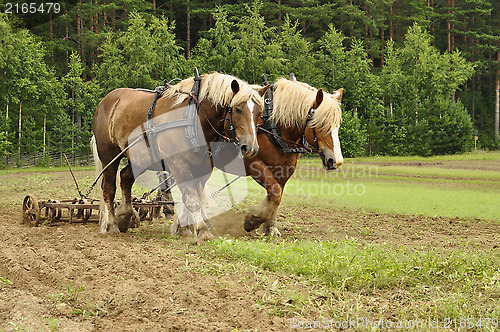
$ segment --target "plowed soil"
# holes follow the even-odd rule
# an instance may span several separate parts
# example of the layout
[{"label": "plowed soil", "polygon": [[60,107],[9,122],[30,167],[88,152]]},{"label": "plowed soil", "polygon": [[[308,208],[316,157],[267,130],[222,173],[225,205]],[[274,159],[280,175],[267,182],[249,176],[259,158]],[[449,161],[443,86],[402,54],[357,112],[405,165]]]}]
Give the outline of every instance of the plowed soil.
[{"label": "plowed soil", "polygon": [[[21,223],[21,200],[29,191],[46,200],[45,192],[55,195],[73,184],[68,173],[47,173],[44,186],[31,185],[30,179],[40,174],[21,173],[8,175],[16,178],[19,184],[16,190],[6,176],[0,180],[0,331],[262,331],[290,331],[290,317],[275,314],[276,306],[287,306],[286,291],[313,292],[313,287],[301,283],[301,279],[292,275],[278,275],[249,267],[243,268],[236,261],[229,270],[217,268],[222,263],[196,254],[196,245],[171,237],[168,233],[169,222],[161,219],[145,223],[139,228],[120,235],[100,235],[97,223],[73,223],[43,224],[38,227],[30,227]],[[284,240],[309,239],[324,241],[354,237],[368,242],[389,243],[411,247],[456,246],[472,246],[486,250],[498,247],[499,224],[487,221],[400,215],[393,215],[331,210],[315,210],[284,205],[280,211],[280,229]],[[247,234],[242,227],[243,213],[233,211],[212,219],[219,236],[256,238],[255,233]],[[275,281],[283,285],[280,304],[262,300],[269,294],[265,289]],[[293,317],[304,320],[319,318],[312,312],[306,313],[294,312]]]}]

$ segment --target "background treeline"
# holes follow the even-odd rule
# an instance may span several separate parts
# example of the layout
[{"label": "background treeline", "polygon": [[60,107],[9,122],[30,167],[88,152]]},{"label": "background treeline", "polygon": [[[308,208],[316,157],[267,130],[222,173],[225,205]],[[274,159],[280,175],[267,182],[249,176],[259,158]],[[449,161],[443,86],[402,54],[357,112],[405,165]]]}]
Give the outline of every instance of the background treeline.
[{"label": "background treeline", "polygon": [[[0,158],[19,158],[26,153],[87,153],[93,115],[100,98],[116,87],[134,87],[153,88],[162,84],[163,79],[184,78],[192,75],[195,66],[202,72],[217,71],[235,75],[251,83],[261,83],[261,74],[265,73],[270,81],[294,71],[298,79],[331,92],[340,87],[344,88],[341,140],[346,157],[362,154],[427,155],[469,151],[473,145],[473,129],[479,129],[479,147],[489,149],[498,147],[498,94],[500,78],[500,3],[496,0],[340,0],[335,2],[319,0],[255,0],[246,2],[201,0],[80,0],[61,3],[61,13],[0,14]],[[5,5],[0,5],[1,13],[5,12]]]}]

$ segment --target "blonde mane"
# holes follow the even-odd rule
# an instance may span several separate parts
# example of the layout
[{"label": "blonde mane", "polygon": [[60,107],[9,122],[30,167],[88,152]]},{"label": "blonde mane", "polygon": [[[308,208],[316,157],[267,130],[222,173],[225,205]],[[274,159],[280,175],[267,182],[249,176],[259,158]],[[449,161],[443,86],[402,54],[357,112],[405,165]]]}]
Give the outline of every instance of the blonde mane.
[{"label": "blonde mane", "polygon": [[[316,95],[318,90],[304,83],[295,80],[291,81],[283,78],[274,83],[273,101],[273,111],[272,118],[276,123],[285,127],[302,127],[306,124],[307,116],[315,102]],[[329,133],[335,128],[339,128],[342,118],[340,103],[330,94],[325,92],[323,100],[315,112],[310,124],[313,128],[325,134]]]},{"label": "blonde mane", "polygon": [[[262,108],[263,106],[263,98],[245,82],[240,79],[229,75],[214,72],[212,73],[202,75],[200,91],[198,98],[200,103],[206,99],[211,101],[214,105],[225,106],[229,106],[233,107],[237,105],[251,100]],[[163,96],[174,98],[174,104],[177,105],[182,103],[189,98],[189,94],[194,84],[194,78],[191,77],[182,81],[168,89],[163,94]],[[239,90],[237,94],[233,93],[231,86],[232,80],[236,80],[239,84]]]}]

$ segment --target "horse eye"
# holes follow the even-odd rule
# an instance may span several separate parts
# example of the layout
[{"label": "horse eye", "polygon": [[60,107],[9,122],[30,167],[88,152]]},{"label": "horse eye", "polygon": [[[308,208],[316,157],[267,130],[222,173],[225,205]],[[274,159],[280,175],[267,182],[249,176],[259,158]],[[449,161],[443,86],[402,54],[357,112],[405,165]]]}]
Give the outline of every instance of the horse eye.
[{"label": "horse eye", "polygon": [[237,109],[236,107],[235,112],[240,113],[242,113],[242,110],[238,108]]}]

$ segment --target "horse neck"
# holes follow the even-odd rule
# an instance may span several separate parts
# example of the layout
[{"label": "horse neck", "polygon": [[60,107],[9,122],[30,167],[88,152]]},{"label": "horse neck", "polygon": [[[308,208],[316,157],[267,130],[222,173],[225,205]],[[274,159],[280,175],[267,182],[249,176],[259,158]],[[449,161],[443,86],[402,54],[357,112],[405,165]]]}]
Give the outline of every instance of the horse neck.
[{"label": "horse neck", "polygon": [[216,140],[219,134],[223,134],[224,130],[224,120],[223,122],[224,114],[224,107],[215,105],[205,100],[201,102],[201,106],[198,112],[199,119],[206,136],[210,141]]},{"label": "horse neck", "polygon": [[280,127],[281,135],[285,138],[292,141],[297,141],[304,135],[305,131],[305,126],[299,127],[300,126],[286,127],[280,124]]}]

